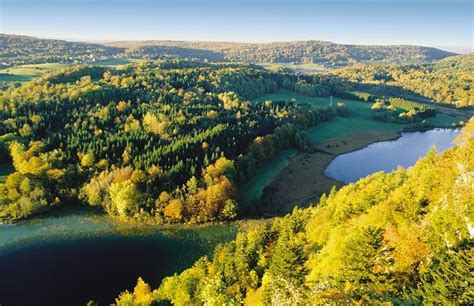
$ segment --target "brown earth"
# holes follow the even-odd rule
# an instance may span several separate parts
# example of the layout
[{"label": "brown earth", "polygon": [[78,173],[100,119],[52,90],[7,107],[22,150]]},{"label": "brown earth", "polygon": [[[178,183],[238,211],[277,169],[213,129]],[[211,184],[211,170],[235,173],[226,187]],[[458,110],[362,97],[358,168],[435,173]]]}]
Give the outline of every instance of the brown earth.
[{"label": "brown earth", "polygon": [[311,153],[301,152],[291,159],[289,164],[263,192],[262,203],[271,208],[271,213],[285,213],[290,211],[296,206],[305,207],[318,201],[320,196],[324,193],[328,193],[333,186],[340,188],[345,184],[329,178],[324,175],[324,170],[334,158],[338,155],[346,153],[363,148],[372,143],[376,142],[397,139],[401,134],[393,131],[387,131],[385,132],[370,132],[356,133],[326,140],[317,144],[311,149]]}]

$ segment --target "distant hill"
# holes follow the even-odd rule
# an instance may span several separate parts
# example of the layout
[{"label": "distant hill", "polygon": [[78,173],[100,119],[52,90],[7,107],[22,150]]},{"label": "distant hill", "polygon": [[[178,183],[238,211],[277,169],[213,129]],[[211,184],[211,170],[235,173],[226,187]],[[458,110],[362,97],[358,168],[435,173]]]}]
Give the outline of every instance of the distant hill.
[{"label": "distant hill", "polygon": [[217,42],[164,41],[144,41],[136,42],[125,41],[105,44],[109,46],[132,49],[139,53],[151,55],[147,50],[150,46],[171,47],[206,50],[221,54],[226,61],[242,62],[275,63],[279,62],[286,63],[290,62],[301,63],[318,63],[326,65],[344,65],[362,62],[379,62],[394,63],[439,60],[456,54],[451,52],[429,47],[403,45],[385,46],[372,46],[339,44],[322,41],[301,41],[266,43],[257,44],[247,43]]},{"label": "distant hill", "polygon": [[31,64],[49,62],[59,62],[84,61],[93,58],[110,57],[124,52],[124,48],[118,48],[97,44],[78,42],[71,42],[63,40],[49,39],[41,39],[27,36],[3,34],[0,33],[0,62],[16,64]]},{"label": "distant hill", "polygon": [[52,39],[42,39],[18,35],[0,34],[0,61],[13,64],[30,63],[87,61],[115,57],[127,57],[149,59],[178,58],[189,58],[213,61],[220,61],[268,63],[316,63],[328,66],[344,66],[350,64],[371,62],[390,63],[407,63],[432,61],[439,60],[456,54],[454,53],[428,47],[403,45],[393,46],[371,46],[339,44],[322,41],[303,41],[264,43],[259,44],[249,43],[173,41],[124,41],[101,44],[94,43],[74,42]]}]

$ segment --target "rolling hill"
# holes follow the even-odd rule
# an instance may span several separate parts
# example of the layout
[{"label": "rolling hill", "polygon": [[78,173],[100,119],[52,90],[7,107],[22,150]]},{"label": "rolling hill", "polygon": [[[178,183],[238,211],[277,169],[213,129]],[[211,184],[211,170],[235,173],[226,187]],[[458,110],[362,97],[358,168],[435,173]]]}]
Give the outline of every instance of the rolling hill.
[{"label": "rolling hill", "polygon": [[145,41],[135,42],[126,41],[122,42],[107,43],[108,46],[121,47],[147,54],[147,47],[153,46],[170,47],[205,50],[221,54],[226,61],[268,63],[287,62],[306,63],[320,63],[326,65],[345,65],[360,62],[406,62],[439,60],[455,54],[440,49],[418,46],[401,45],[385,46],[372,46],[341,44],[323,41],[299,41],[264,43],[257,44],[251,43],[213,42],[169,41]]},{"label": "rolling hill", "polygon": [[234,62],[277,63],[315,63],[327,66],[343,66],[358,63],[398,63],[435,61],[454,55],[453,53],[434,48],[418,46],[401,45],[387,46],[374,46],[339,44],[323,41],[303,41],[259,43],[209,42],[177,41],[121,41],[102,44],[79,42],[51,39],[42,39],[18,35],[0,34],[0,61],[9,64],[23,64],[53,62],[81,62],[94,61],[98,59],[121,58],[156,59],[171,58],[189,58],[219,62],[227,61]]}]

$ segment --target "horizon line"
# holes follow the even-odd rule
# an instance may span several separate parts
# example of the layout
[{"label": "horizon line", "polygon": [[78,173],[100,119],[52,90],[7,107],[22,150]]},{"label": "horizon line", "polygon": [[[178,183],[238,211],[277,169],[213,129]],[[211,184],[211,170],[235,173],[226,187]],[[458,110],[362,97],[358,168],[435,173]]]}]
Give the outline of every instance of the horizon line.
[{"label": "horizon line", "polygon": [[284,40],[270,40],[254,41],[246,40],[248,41],[238,40],[212,40],[174,39],[157,38],[135,39],[126,39],[122,38],[114,39],[102,39],[80,38],[47,36],[39,36],[30,34],[6,32],[0,32],[0,34],[9,35],[23,36],[41,39],[56,40],[62,40],[70,42],[96,43],[99,44],[111,43],[128,42],[166,41],[169,42],[187,42],[210,43],[227,43],[250,44],[263,44],[280,43],[303,42],[314,41],[331,43],[341,45],[368,46],[412,46],[439,49],[445,51],[457,53],[470,53],[474,52],[474,46],[461,45],[451,46],[440,45],[436,46],[420,44],[400,43],[360,43],[342,42],[309,38],[310,39]]}]

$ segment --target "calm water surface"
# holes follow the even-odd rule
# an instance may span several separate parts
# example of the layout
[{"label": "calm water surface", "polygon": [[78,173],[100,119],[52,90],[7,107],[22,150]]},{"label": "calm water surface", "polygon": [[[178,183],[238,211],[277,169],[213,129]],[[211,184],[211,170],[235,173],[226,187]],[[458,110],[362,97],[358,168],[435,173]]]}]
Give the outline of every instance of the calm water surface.
[{"label": "calm water surface", "polygon": [[217,243],[232,240],[235,236],[236,230],[233,225],[193,226],[185,226],[168,228],[121,224],[105,216],[74,211],[58,213],[13,225],[0,225],[0,305],[85,305],[89,299],[93,299],[101,305],[109,305],[122,290],[133,288],[139,275],[156,288],[164,277],[179,272],[188,267],[201,256],[210,254]]},{"label": "calm water surface", "polygon": [[337,156],[328,166],[324,172],[326,176],[345,183],[349,183],[354,182],[375,172],[382,171],[389,172],[395,169],[399,166],[408,167],[416,163],[417,160],[428,152],[434,144],[440,153],[452,146],[452,142],[460,132],[460,129],[434,129],[424,132],[418,132],[402,133],[402,136],[396,140],[380,142],[372,144],[363,149]]}]

